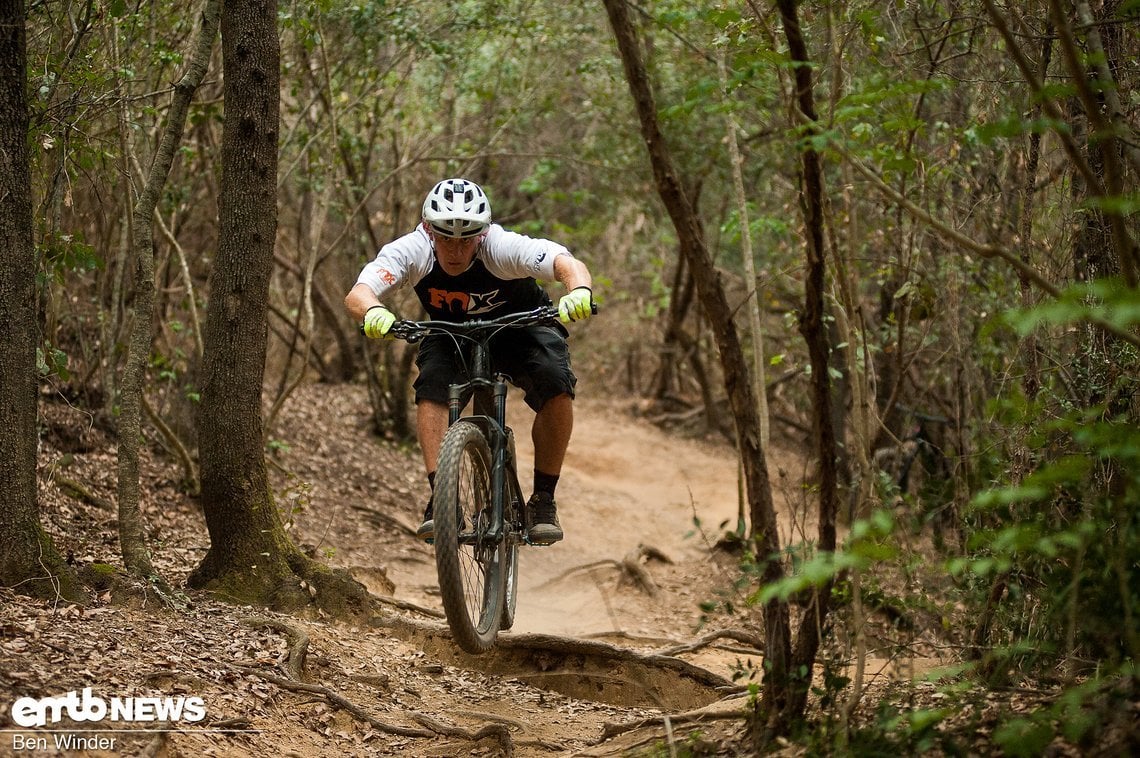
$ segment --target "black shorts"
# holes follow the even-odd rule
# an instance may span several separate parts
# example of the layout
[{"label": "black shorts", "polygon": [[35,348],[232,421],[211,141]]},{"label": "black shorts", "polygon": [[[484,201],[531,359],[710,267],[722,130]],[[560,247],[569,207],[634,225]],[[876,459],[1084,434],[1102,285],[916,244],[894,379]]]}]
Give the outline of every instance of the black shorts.
[{"label": "black shorts", "polygon": [[[574,397],[576,378],[571,369],[569,351],[564,331],[550,326],[535,326],[519,329],[507,329],[491,340],[490,349],[492,371],[505,374],[511,383],[524,391],[524,400],[536,413],[552,398],[564,394]],[[416,403],[424,399],[447,405],[449,384],[467,380],[466,363],[470,358],[470,347],[466,345],[462,358],[448,335],[433,335],[422,341],[416,360],[419,373],[414,385]]]}]

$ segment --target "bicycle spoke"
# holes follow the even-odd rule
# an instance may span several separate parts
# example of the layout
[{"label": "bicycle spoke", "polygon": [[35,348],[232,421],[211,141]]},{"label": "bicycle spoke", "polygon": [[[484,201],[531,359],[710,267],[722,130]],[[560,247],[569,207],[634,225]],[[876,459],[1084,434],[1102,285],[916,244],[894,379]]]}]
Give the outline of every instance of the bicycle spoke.
[{"label": "bicycle spoke", "polygon": [[487,589],[487,550],[481,539],[486,529],[486,517],[480,514],[486,508],[490,485],[486,468],[470,451],[465,453],[461,462],[460,477],[460,496],[459,500],[461,532],[460,536],[459,557],[460,570],[468,616],[473,619],[480,619],[478,626],[483,627],[482,613]]},{"label": "bicycle spoke", "polygon": [[437,569],[445,612],[454,637],[462,648],[473,653],[483,652],[492,645],[499,628],[503,597],[503,539],[490,539],[492,498],[490,475],[490,450],[482,431],[470,422],[458,422],[449,429],[441,448],[436,480],[437,505],[435,509],[436,531],[435,544]]}]

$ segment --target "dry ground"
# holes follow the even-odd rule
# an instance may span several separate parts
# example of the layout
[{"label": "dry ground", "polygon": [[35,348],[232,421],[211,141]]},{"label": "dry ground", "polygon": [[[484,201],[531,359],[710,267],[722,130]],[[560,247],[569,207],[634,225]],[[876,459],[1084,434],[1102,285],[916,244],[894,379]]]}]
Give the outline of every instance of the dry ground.
[{"label": "dry ground", "polygon": [[[107,733],[115,745],[106,751],[33,751],[37,755],[301,756],[354,755],[593,756],[627,754],[740,754],[744,749],[740,718],[748,704],[741,690],[761,660],[750,639],[760,627],[746,603],[734,554],[712,548],[723,523],[735,523],[737,482],[734,451],[720,443],[674,437],[631,415],[628,403],[584,392],[558,502],[567,540],[553,547],[523,550],[518,620],[493,654],[473,658],[456,650],[440,617],[431,548],[410,538],[427,493],[416,451],[382,442],[368,434],[366,397],[359,387],[315,385],[297,391],[272,435],[275,491],[294,539],[326,563],[351,570],[389,609],[365,625],[273,614],[191,593],[176,597],[173,610],[152,593],[124,604],[104,591],[87,607],[34,602],[4,590],[0,617],[0,721],[12,729],[11,705],[17,698],[53,696],[90,687],[95,697],[200,696],[208,713],[204,721],[150,724],[179,730]],[[46,408],[40,497],[46,527],[77,568],[118,560],[114,513],[98,501],[114,501],[115,448],[79,411],[52,402]],[[176,489],[177,469],[160,455],[145,458],[143,504],[159,569],[178,587],[207,549],[208,540],[196,502]],[[772,469],[787,535],[811,531],[796,513],[804,462],[794,449],[775,450]],[[913,633],[905,664],[872,661],[871,669],[907,673],[928,668],[940,654],[936,641]],[[520,459],[528,459],[525,408],[516,400]],[[0,755],[17,747],[17,732],[0,738]],[[687,653],[676,648],[703,639],[706,643]],[[86,495],[69,488],[68,481],[83,485]]]}]

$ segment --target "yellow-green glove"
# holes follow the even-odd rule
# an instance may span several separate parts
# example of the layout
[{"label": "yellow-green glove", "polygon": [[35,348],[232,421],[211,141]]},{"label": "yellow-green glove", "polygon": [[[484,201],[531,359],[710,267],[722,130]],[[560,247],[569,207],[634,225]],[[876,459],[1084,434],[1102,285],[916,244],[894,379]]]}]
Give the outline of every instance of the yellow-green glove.
[{"label": "yellow-green glove", "polygon": [[590,288],[582,286],[574,289],[560,299],[558,307],[560,320],[564,323],[575,321],[584,320],[590,317],[592,313],[592,292]]},{"label": "yellow-green glove", "polygon": [[383,305],[376,305],[368,308],[363,321],[363,333],[370,338],[380,338],[391,339],[388,333],[396,319],[395,315]]}]

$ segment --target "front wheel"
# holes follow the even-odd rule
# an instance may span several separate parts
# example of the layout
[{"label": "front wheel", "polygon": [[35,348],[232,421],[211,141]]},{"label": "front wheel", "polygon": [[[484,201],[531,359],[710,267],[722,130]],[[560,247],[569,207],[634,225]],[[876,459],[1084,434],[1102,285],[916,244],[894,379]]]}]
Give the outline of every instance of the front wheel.
[{"label": "front wheel", "polygon": [[502,612],[500,623],[500,630],[510,630],[514,623],[517,604],[519,546],[526,528],[524,513],[524,500],[518,487],[514,439],[513,432],[508,429],[508,449],[507,482],[504,520],[508,528],[507,543],[503,552],[505,561]]},{"label": "front wheel", "polygon": [[449,427],[441,446],[435,482],[433,513],[435,528],[434,540],[438,578],[445,613],[454,638],[461,648],[470,653],[483,653],[492,646],[499,629],[503,601],[505,550],[504,540],[492,541],[486,538],[492,507],[490,448],[483,432],[471,422],[460,421]]}]

